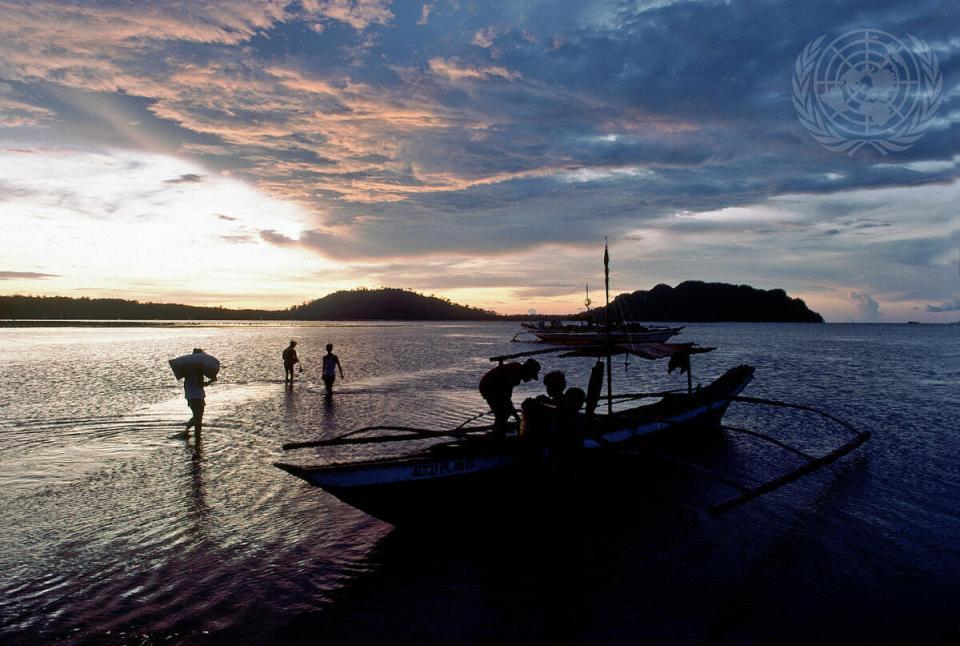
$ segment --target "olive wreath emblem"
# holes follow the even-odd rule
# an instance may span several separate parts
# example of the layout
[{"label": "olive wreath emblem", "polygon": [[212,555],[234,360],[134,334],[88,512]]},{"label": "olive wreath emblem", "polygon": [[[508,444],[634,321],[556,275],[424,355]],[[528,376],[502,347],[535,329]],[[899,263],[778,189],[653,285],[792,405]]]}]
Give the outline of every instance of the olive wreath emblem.
[{"label": "olive wreath emblem", "polygon": [[934,117],[942,102],[943,77],[936,56],[927,44],[912,35],[908,35],[920,75],[921,91],[907,118],[902,120],[892,132],[885,132],[883,137],[862,137],[844,131],[819,108],[814,87],[814,72],[820,57],[824,35],[806,45],[796,60],[793,77],[793,103],[801,123],[816,141],[829,150],[836,152],[848,152],[851,156],[867,144],[884,156],[889,152],[905,150],[922,137],[933,121]]}]

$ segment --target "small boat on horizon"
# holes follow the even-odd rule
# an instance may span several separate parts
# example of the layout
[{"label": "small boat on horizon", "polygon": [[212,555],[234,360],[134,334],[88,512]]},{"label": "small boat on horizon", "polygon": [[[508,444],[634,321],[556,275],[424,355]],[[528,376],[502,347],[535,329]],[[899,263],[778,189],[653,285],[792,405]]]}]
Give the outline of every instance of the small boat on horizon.
[{"label": "small boat on horizon", "polygon": [[[525,334],[531,334],[540,342],[558,345],[599,345],[609,343],[619,344],[662,343],[681,332],[684,327],[650,326],[624,317],[622,311],[620,318],[613,320],[600,320],[595,318],[590,308],[592,301],[589,294],[589,286],[585,284],[586,296],[584,302],[586,309],[578,318],[578,323],[555,319],[521,322],[522,331],[513,337],[513,341],[524,341],[521,336]],[[609,312],[609,305],[604,312]]]}]

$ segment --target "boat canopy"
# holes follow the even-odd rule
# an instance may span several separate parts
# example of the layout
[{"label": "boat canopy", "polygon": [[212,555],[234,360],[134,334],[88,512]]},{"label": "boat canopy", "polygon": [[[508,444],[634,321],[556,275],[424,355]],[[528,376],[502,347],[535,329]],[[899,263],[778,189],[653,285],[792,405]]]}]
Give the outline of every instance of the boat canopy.
[{"label": "boat canopy", "polygon": [[[644,342],[646,343],[622,343],[612,344],[612,350],[609,354],[629,354],[652,360],[673,357],[677,355],[688,355],[704,353],[715,350],[715,347],[703,347],[693,343]],[[583,348],[577,348],[561,355],[561,357],[573,357],[586,356],[595,357],[606,356],[607,352],[606,346],[591,346]]]},{"label": "boat canopy", "polygon": [[577,347],[572,350],[569,346],[551,348],[490,357],[491,361],[501,362],[512,359],[550,353],[561,353],[559,357],[604,357],[610,355],[629,354],[652,360],[678,356],[686,356],[714,351],[715,347],[704,347],[692,342],[684,343],[646,342],[642,343],[616,343],[608,345],[596,345]]}]

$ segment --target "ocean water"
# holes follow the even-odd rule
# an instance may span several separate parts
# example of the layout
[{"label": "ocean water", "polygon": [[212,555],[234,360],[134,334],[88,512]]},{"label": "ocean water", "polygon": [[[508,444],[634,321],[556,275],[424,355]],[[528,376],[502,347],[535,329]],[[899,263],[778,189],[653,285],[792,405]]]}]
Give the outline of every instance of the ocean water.
[{"label": "ocean water", "polygon": [[[534,348],[509,341],[518,328],[510,323],[358,323],[322,325],[231,325],[113,328],[0,328],[0,641],[7,643],[611,643],[941,643],[960,639],[960,326],[735,324],[689,325],[678,338],[718,347],[714,353],[694,357],[694,380],[704,384],[735,364],[750,363],[758,372],[745,394],[812,404],[874,433],[869,443],[830,467],[716,519],[702,508],[734,492],[675,464],[656,471],[656,481],[634,492],[617,492],[623,503],[602,512],[576,507],[544,526],[484,526],[467,533],[390,527],[275,468],[285,442],[325,437],[379,423],[449,429],[484,409],[475,388],[492,355]],[[750,482],[761,482],[798,464],[780,449],[731,433],[705,446],[681,448],[685,457]],[[201,443],[172,437],[191,414],[166,361],[200,346],[223,361],[220,381],[207,389],[207,410]],[[765,432],[815,452],[835,447],[841,435],[813,418],[736,403],[724,421]],[[663,363],[620,359],[613,368],[617,389],[630,392],[682,387],[686,378],[667,374]],[[347,377],[326,401],[319,373],[323,345],[333,342]],[[291,392],[284,389],[280,351],[295,337],[305,369]],[[584,385],[590,360],[546,359],[543,370],[564,369],[571,385]],[[300,450],[296,459],[305,462],[367,457],[385,449],[366,446],[335,454]],[[515,402],[542,386],[533,381],[517,389]]]}]

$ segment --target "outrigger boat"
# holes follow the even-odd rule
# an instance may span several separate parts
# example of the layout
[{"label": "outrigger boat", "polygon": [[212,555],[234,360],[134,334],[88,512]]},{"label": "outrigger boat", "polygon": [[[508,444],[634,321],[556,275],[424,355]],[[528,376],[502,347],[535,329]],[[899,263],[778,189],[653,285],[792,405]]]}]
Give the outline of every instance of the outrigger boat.
[{"label": "outrigger boat", "polygon": [[[346,503],[391,524],[446,521],[464,517],[475,518],[504,513],[513,505],[549,493],[558,482],[570,478],[570,473],[610,474],[611,468],[623,468],[623,457],[640,454],[660,436],[695,441],[704,432],[742,433],[768,442],[804,460],[801,466],[759,485],[747,486],[693,464],[686,465],[739,490],[737,495],[706,509],[718,514],[779,488],[842,457],[867,440],[869,435],[822,411],[807,406],[741,395],[753,378],[756,369],[746,364],[731,368],[707,386],[694,388],[689,369],[690,356],[713,350],[690,343],[677,344],[657,343],[629,344],[608,342],[598,346],[552,348],[492,357],[497,362],[536,355],[598,358],[591,372],[584,410],[563,413],[534,399],[524,402],[522,420],[504,435],[491,435],[492,426],[469,426],[469,420],[455,429],[439,430],[386,426],[361,428],[334,438],[284,444],[283,450],[429,440],[439,443],[403,456],[309,465],[278,461],[275,466],[322,489]],[[811,455],[765,434],[722,424],[722,417],[733,402],[780,407],[811,412],[837,424],[853,437],[822,456]],[[653,360],[665,358],[688,373],[686,391],[613,395],[611,384],[611,356],[626,354]],[[606,368],[606,411],[598,410]],[[647,398],[657,398],[653,403],[623,409],[624,405]],[[591,475],[584,483],[597,484]]]},{"label": "outrigger boat", "polygon": [[522,334],[531,334],[541,342],[558,345],[600,345],[606,342],[608,333],[612,343],[661,343],[680,333],[683,327],[649,326],[630,321],[613,323],[609,331],[604,325],[591,321],[584,321],[579,324],[571,324],[558,321],[539,321],[535,323],[527,322],[521,323],[521,327],[526,331],[514,336],[515,340]]},{"label": "outrigger boat", "polygon": [[[591,301],[587,284],[585,301],[586,311],[580,315],[580,321],[576,324],[559,320],[528,322],[521,322],[522,331],[516,334],[512,340],[517,341],[530,341],[529,337],[522,338],[526,335],[533,335],[539,342],[557,345],[598,345],[610,343],[619,344],[662,343],[681,332],[683,326],[676,327],[664,326],[648,326],[636,321],[624,320],[612,321],[606,316],[604,322],[594,319],[590,309]],[[607,296],[608,306],[605,312],[609,312],[609,292]]]}]

